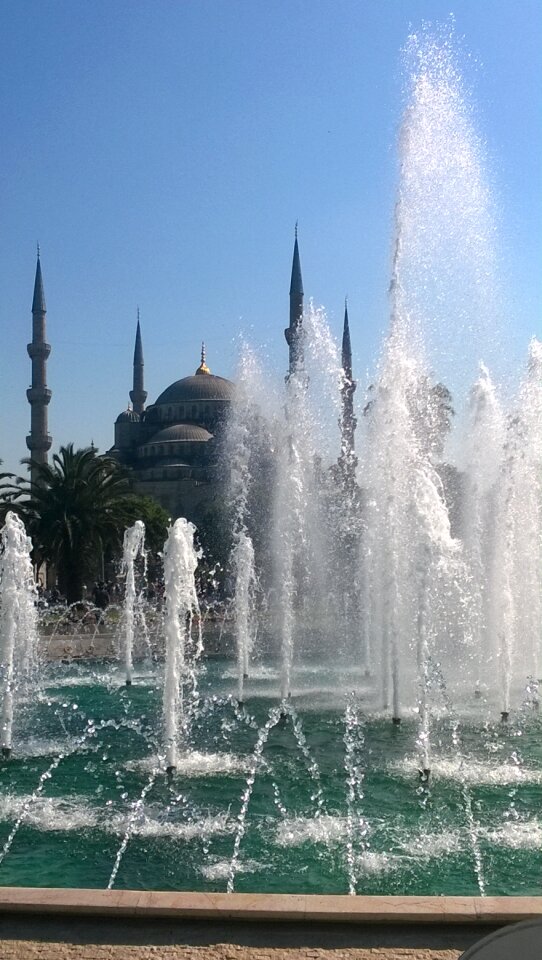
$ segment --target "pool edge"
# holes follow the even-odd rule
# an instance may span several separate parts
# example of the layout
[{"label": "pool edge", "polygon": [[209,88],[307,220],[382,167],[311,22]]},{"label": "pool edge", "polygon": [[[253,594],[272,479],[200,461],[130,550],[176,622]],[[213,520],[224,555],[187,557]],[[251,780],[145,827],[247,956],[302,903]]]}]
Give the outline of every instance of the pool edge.
[{"label": "pool edge", "polygon": [[467,924],[500,926],[542,916],[542,897],[447,897],[315,895],[249,893],[241,894],[123,890],[3,887],[0,891],[0,914],[94,915],[151,919],[160,918],[289,922],[314,922],[368,924]]}]

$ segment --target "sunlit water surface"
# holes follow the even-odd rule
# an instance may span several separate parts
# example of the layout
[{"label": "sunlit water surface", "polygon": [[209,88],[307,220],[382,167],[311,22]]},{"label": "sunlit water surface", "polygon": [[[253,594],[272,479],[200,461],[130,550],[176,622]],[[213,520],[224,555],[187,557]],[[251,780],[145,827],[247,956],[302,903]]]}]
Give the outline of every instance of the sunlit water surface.
[{"label": "sunlit water surface", "polygon": [[[362,674],[308,665],[293,675],[292,711],[271,729],[254,777],[233,878],[231,862],[255,744],[280,694],[280,667],[272,664],[256,664],[245,686],[245,705],[236,704],[236,664],[219,659],[205,662],[199,677],[200,701],[192,722],[191,742],[179,756],[176,774],[168,779],[156,734],[161,728],[162,666],[136,664],[133,685],[127,688],[117,667],[98,663],[46,666],[41,691],[20,707],[12,758],[0,767],[0,879],[3,885],[104,888],[113,880],[115,888],[225,891],[229,879],[237,891],[346,893],[353,888],[366,894],[540,894],[542,859],[542,755],[539,718],[530,708],[512,715],[508,724],[498,723],[498,706],[481,699],[465,704],[456,728],[447,717],[434,722],[432,770],[428,785],[420,782],[417,746],[418,722],[415,714],[396,727],[371,707],[371,694]],[[345,703],[355,704],[356,735],[345,743]]]}]

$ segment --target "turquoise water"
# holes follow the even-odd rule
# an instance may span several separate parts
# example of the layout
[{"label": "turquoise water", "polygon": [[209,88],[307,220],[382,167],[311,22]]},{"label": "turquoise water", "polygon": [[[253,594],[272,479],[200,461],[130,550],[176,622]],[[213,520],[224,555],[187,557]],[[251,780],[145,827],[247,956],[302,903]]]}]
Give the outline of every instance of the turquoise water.
[{"label": "turquoise water", "polygon": [[[307,744],[303,754],[289,717],[271,730],[249,804],[235,880],[236,891],[347,893],[353,876],[358,893],[377,894],[538,894],[542,893],[542,776],[541,721],[529,711],[511,718],[509,725],[491,722],[482,706],[457,728],[458,748],[450,718],[434,721],[432,775],[428,785],[421,784],[417,769],[415,716],[394,729],[386,717],[363,716],[363,696],[358,703],[361,723],[353,757],[361,775],[361,790],[349,807],[344,740],[344,677],[335,686],[315,668],[307,671],[299,694],[292,699]],[[127,839],[114,887],[183,890],[225,890],[250,759],[260,729],[276,701],[276,674],[272,667],[258,668],[248,684],[245,708],[215,700],[233,694],[236,685],[231,662],[209,660],[200,677],[200,710],[193,723],[191,748],[170,781],[160,767],[161,667],[139,668],[134,686],[126,689],[116,668],[102,664],[47,667],[40,692],[18,707],[13,758],[0,765],[0,846],[10,843],[0,863],[2,885],[107,887],[122,839]]]}]

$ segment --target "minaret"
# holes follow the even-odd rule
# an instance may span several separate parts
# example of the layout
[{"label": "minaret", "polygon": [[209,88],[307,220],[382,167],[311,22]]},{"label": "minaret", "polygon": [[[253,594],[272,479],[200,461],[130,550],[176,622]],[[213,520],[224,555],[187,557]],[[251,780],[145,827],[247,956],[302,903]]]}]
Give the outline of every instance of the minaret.
[{"label": "minaret", "polygon": [[[50,345],[46,342],[46,308],[41,269],[39,244],[38,246],[36,271],[32,307],[32,342],[27,345],[27,350],[32,362],[32,375],[31,386],[27,391],[27,399],[31,406],[31,422],[30,433],[26,439],[31,459],[37,464],[46,464],[48,460],[48,452],[51,446],[52,439],[48,432],[48,407],[51,397],[51,391],[47,388],[46,365],[51,349]],[[37,475],[37,467],[31,467],[31,483],[35,483]]]},{"label": "minaret", "polygon": [[303,309],[303,298],[304,294],[303,287],[299,253],[297,231],[297,222],[296,224],[290,290],[290,311],[289,326],[285,331],[285,337],[289,347],[289,376],[302,366],[303,360],[303,350],[300,336],[302,327]]},{"label": "minaret", "polygon": [[144,411],[144,407],[147,396],[147,393],[144,388],[144,364],[140,325],[139,306],[137,309],[137,324],[135,344],[133,364],[133,388],[129,393],[133,406],[133,411],[140,416]]},{"label": "minaret", "polygon": [[344,377],[341,389],[342,401],[342,409],[340,422],[341,434],[341,452],[339,461],[345,479],[351,481],[355,479],[356,458],[355,453],[355,430],[357,423],[354,413],[353,398],[357,385],[353,379],[352,368],[352,356],[347,303],[345,298],[345,307],[342,346],[342,365]]}]

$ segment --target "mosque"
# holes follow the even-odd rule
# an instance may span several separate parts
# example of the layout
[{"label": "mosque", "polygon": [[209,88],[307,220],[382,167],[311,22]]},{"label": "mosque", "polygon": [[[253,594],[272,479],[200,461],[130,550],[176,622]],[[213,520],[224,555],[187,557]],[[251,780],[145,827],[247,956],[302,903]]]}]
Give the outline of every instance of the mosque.
[{"label": "mosque", "polygon": [[[144,357],[140,322],[138,315],[133,363],[133,378],[129,406],[117,417],[114,427],[114,446],[107,452],[129,470],[135,492],[152,497],[164,507],[172,518],[183,516],[197,521],[220,494],[227,479],[227,468],[221,443],[231,403],[235,395],[235,386],[230,380],[213,374],[206,363],[205,346],[202,344],[201,361],[194,374],[181,378],[164,389],[153,404],[146,406],[147,393],[144,383]],[[52,439],[48,431],[48,407],[51,397],[46,378],[46,363],[51,349],[46,340],[46,309],[39,253],[39,248],[32,306],[33,322],[33,338],[27,349],[32,362],[32,387],[26,392],[31,408],[31,427],[27,442],[31,458],[38,463],[46,463]],[[346,481],[353,482],[355,473],[353,396],[356,384],[352,377],[352,360],[347,310],[345,306],[342,352],[342,362],[344,373],[342,414],[340,423],[342,444],[338,467]],[[291,276],[289,324],[285,331],[289,352],[289,376],[303,363],[301,334],[303,317],[303,286],[296,228]]]},{"label": "mosque", "polygon": [[146,394],[143,375],[144,365],[140,325],[138,319],[133,366],[133,388],[130,392],[131,405],[117,417],[115,424],[115,442],[109,453],[130,470],[135,490],[158,501],[172,517],[183,516],[192,519],[217,495],[222,480],[220,466],[220,441],[235,388],[230,380],[212,374],[205,361],[205,348],[202,344],[201,362],[194,375],[185,377],[168,386],[158,397],[155,403],[145,408]]}]

